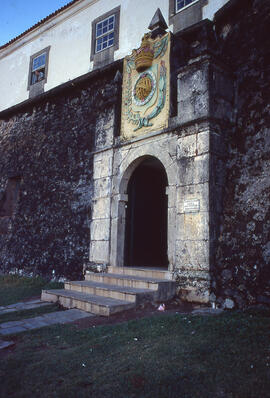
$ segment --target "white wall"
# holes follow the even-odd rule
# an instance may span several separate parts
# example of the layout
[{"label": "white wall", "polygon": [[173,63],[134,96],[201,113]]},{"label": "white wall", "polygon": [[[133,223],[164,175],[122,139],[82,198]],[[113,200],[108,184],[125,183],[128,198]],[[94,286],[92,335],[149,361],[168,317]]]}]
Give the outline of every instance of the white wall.
[{"label": "white wall", "polygon": [[214,15],[217,11],[219,9],[225,5],[229,0],[210,0],[207,5],[203,7],[203,19],[207,19],[213,20],[214,16]]},{"label": "white wall", "polygon": [[[121,5],[120,18],[120,26],[119,49],[115,53],[115,59],[120,59],[130,53],[133,48],[137,48],[140,44],[141,38],[145,32],[158,6],[167,22],[169,7],[168,0],[82,0],[45,23],[0,51],[0,111],[28,99],[29,95],[27,88],[30,56],[46,47],[51,46],[49,57],[48,78],[43,90],[47,91],[60,84],[73,79],[92,70],[93,66],[90,60],[92,27],[91,22],[96,18],[116,7]],[[203,17],[212,19],[214,14],[219,7],[225,4],[229,0],[210,0],[203,10]]]}]

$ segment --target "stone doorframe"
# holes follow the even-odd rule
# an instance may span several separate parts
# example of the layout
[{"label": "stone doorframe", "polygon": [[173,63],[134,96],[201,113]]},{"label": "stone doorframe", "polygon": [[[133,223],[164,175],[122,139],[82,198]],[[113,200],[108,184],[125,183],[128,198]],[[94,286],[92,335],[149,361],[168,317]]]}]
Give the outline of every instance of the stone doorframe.
[{"label": "stone doorframe", "polygon": [[111,201],[111,222],[110,265],[115,266],[125,266],[124,261],[125,237],[126,211],[126,205],[128,201],[127,189],[129,180],[134,171],[141,162],[148,157],[153,157],[161,162],[167,175],[168,183],[166,190],[168,197],[168,231],[167,235],[168,243],[167,247],[169,264],[168,269],[171,273],[173,271],[175,262],[175,249],[176,207],[176,192],[177,168],[175,163],[170,156],[168,151],[161,151],[159,146],[155,151],[155,143],[148,143],[137,148],[125,148],[120,148],[114,157],[113,172],[113,187]]}]

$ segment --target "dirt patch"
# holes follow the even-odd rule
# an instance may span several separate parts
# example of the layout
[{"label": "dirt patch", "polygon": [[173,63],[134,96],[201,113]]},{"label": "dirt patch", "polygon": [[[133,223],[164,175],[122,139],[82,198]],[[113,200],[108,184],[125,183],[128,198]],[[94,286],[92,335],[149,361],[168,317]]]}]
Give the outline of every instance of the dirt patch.
[{"label": "dirt patch", "polygon": [[143,306],[111,315],[109,317],[101,316],[92,316],[88,318],[84,318],[73,322],[79,329],[83,329],[103,325],[108,325],[121,323],[126,322],[130,320],[134,320],[154,316],[163,316],[166,314],[183,313],[191,313],[195,309],[202,308],[202,306],[188,303],[184,303],[177,300],[172,300],[165,303],[165,311],[158,311],[159,304],[146,304]]}]

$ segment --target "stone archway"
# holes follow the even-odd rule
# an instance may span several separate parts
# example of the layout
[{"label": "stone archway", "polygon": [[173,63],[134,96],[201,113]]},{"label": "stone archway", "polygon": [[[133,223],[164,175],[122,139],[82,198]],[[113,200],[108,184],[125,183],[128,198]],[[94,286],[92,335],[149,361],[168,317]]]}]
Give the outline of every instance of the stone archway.
[{"label": "stone archway", "polygon": [[124,265],[126,266],[161,267],[168,268],[167,246],[168,202],[166,192],[168,181],[166,172],[161,162],[154,157],[149,157],[144,158],[133,172],[129,180],[127,188],[128,201],[126,206],[125,241],[125,252]]},{"label": "stone archway", "polygon": [[159,265],[162,265],[172,272],[174,268],[175,258],[175,247],[176,207],[175,198],[176,200],[176,185],[177,175],[174,163],[169,155],[169,150],[160,151],[160,148],[153,145],[151,148],[147,145],[144,152],[142,149],[134,149],[125,156],[123,161],[121,160],[122,154],[120,153],[115,157],[113,187],[113,192],[111,206],[112,224],[111,222],[110,256],[110,265],[115,266],[126,266],[125,244],[126,226],[126,218],[129,198],[128,197],[128,184],[133,174],[139,166],[141,164],[148,159],[152,159],[159,164],[159,169],[162,169],[166,180],[166,197],[167,237],[166,248],[167,252],[164,258],[166,259]]}]

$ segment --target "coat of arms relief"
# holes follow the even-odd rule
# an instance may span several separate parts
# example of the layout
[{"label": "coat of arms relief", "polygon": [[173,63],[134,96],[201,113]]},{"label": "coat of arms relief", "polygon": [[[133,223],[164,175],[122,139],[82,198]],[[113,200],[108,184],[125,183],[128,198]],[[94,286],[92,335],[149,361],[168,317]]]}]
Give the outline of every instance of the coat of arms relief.
[{"label": "coat of arms relief", "polygon": [[133,51],[131,55],[125,58],[124,63],[122,109],[121,137],[125,139],[129,139],[135,136],[147,133],[148,132],[160,130],[168,126],[169,108],[169,87],[170,65],[169,61],[170,51],[170,34],[168,33],[155,39],[151,39],[151,34],[148,33],[143,36],[140,48]]}]

